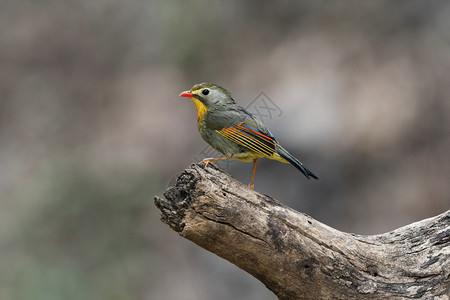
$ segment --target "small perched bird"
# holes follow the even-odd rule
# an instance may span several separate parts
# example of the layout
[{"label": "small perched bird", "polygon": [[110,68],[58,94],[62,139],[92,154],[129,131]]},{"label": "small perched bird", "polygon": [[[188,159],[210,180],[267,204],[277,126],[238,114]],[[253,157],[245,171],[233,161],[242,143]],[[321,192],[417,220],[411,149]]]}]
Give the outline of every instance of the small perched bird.
[{"label": "small perched bird", "polygon": [[213,158],[205,158],[200,162],[206,165],[212,161],[226,160],[233,158],[248,162],[253,161],[253,167],[251,179],[249,187],[254,188],[253,182],[257,161],[259,157],[264,157],[285,163],[290,163],[303,173],[308,178],[319,179],[298,160],[282,147],[263,123],[258,120],[244,108],[236,104],[231,95],[227,90],[215,84],[209,83],[202,83],[193,86],[191,90],[180,93],[179,97],[189,97],[195,105],[197,112],[197,123],[200,134],[205,141],[212,147],[226,156]]}]

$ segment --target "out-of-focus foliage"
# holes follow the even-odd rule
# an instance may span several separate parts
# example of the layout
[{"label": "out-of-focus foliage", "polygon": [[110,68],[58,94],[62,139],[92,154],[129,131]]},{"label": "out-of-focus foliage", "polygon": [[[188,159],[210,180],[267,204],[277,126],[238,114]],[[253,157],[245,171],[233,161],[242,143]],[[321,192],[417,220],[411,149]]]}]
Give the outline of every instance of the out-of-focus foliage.
[{"label": "out-of-focus foliage", "polygon": [[[262,90],[281,111],[264,120],[280,142],[321,178],[318,182],[307,181],[295,168],[267,160],[259,163],[255,180],[256,190],[273,196],[286,204],[338,229],[364,234],[380,233],[440,213],[450,207],[450,84],[450,3],[446,1],[158,1],[82,0],[73,2],[44,0],[40,1],[2,1],[0,15],[0,299],[275,299],[261,284],[235,267],[179,237],[160,221],[152,200],[153,195],[162,193],[178,172],[203,155],[205,144],[197,132],[193,105],[177,94],[202,81],[215,82],[229,89],[237,102],[263,115],[268,112],[253,101]],[[226,169],[245,184],[250,177],[251,165],[233,161]]]}]

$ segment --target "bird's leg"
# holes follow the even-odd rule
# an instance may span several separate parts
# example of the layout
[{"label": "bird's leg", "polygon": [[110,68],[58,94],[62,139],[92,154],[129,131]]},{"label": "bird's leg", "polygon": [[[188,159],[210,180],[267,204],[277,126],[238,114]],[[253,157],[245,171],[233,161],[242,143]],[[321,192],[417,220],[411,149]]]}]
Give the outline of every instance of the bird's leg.
[{"label": "bird's leg", "polygon": [[214,158],[206,158],[199,162],[199,163],[204,164],[205,164],[205,169],[209,163],[209,162],[223,160],[227,160],[231,158],[233,156],[229,155],[231,156],[226,156]]},{"label": "bird's leg", "polygon": [[251,180],[248,186],[252,189],[254,188],[253,180],[254,178],[256,167],[257,162],[258,158],[257,156],[254,160],[253,158],[253,167]]}]

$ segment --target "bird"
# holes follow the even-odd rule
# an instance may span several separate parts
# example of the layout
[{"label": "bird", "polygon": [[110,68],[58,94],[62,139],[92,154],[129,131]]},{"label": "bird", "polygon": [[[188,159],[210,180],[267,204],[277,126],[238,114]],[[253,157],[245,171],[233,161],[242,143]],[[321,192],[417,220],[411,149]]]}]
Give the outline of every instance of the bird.
[{"label": "bird", "polygon": [[178,96],[190,98],[196,108],[197,114],[197,127],[202,138],[213,148],[221,152],[224,156],[203,159],[200,163],[207,166],[209,162],[227,160],[232,158],[247,162],[253,161],[253,168],[250,182],[248,186],[253,189],[254,185],[253,182],[258,158],[264,157],[284,163],[290,163],[308,178],[318,179],[318,177],[308,169],[297,159],[284,148],[280,144],[262,122],[257,119],[248,111],[237,104],[226,89],[216,84],[210,83],[202,83],[194,85],[190,90],[181,92]]}]

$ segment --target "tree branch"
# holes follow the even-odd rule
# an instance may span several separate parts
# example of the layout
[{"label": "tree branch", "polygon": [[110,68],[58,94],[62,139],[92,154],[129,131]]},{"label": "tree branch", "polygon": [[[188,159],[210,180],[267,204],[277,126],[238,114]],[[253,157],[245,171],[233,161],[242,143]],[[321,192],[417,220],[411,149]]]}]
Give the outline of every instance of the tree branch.
[{"label": "tree branch", "polygon": [[162,211],[161,220],[182,236],[227,260],[251,274],[262,282],[281,299],[449,299],[450,289],[450,210],[438,216],[417,222],[385,234],[365,236],[341,232],[281,204],[272,198],[250,189],[210,163],[206,169],[201,165],[192,165],[179,176],[175,187],[169,187],[164,194],[165,199],[155,197],[155,205]]}]

